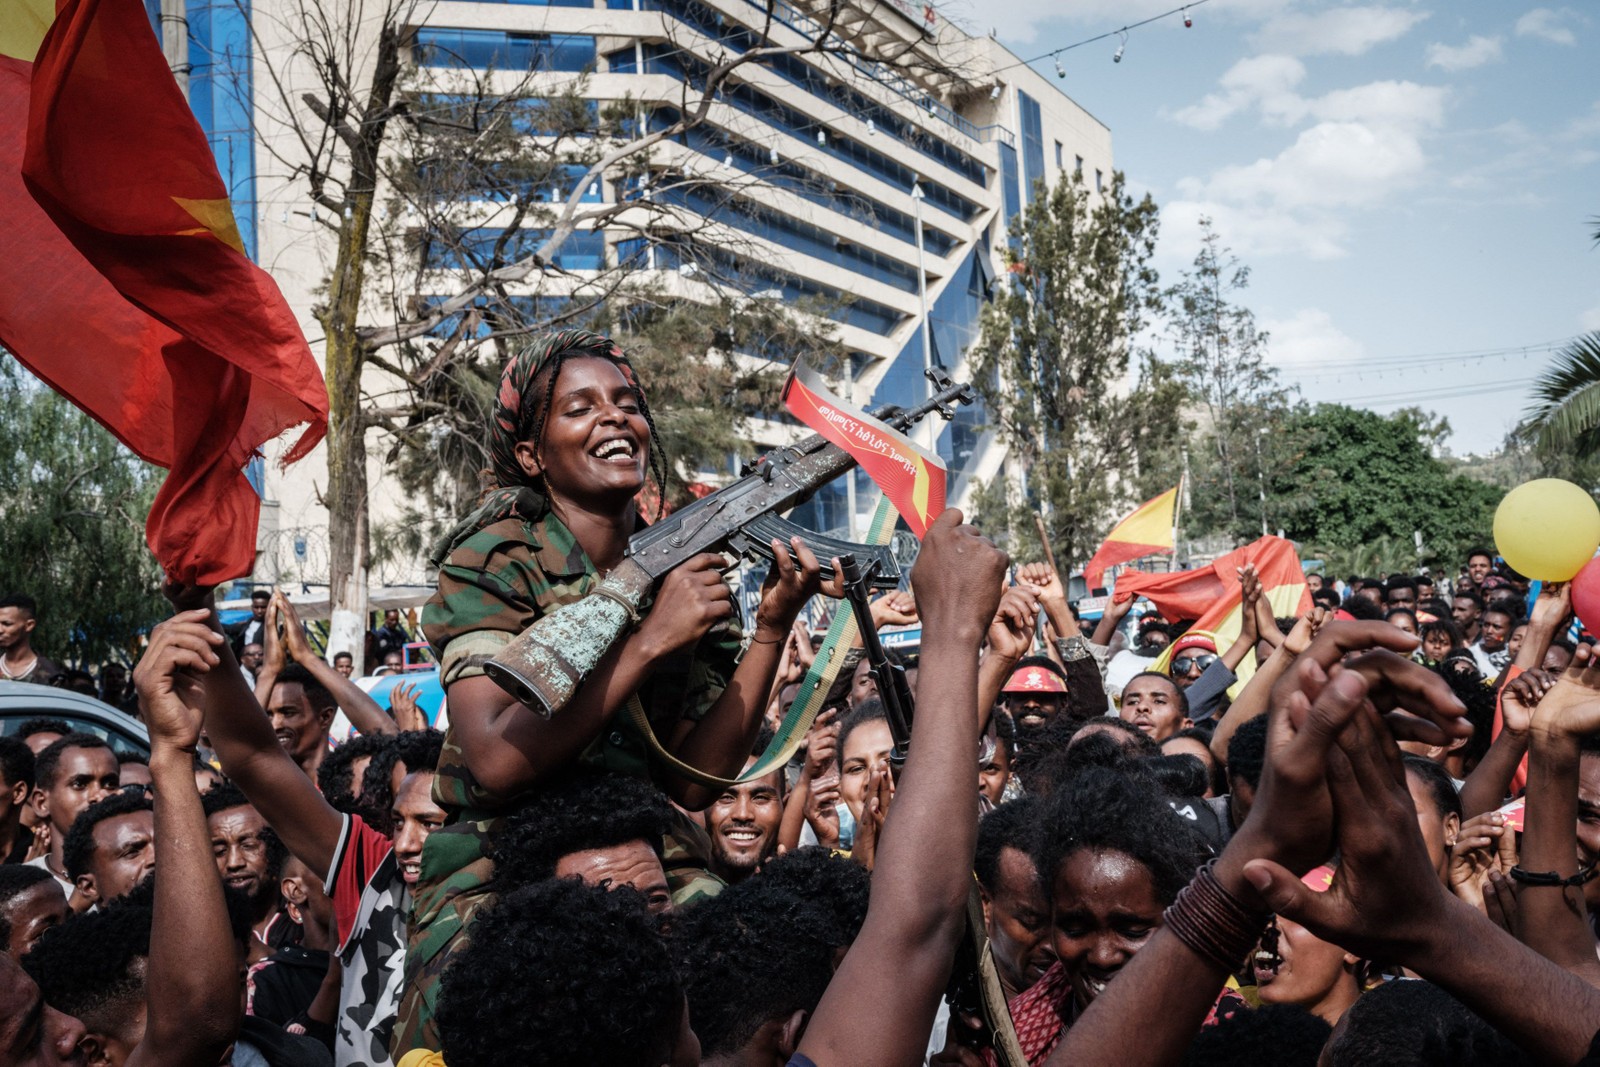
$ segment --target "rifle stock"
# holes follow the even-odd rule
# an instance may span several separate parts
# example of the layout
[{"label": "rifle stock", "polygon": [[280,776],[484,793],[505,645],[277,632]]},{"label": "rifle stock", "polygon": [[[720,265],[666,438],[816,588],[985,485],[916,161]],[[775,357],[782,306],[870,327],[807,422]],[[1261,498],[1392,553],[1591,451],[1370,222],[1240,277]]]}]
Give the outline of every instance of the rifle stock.
[{"label": "rifle stock", "polygon": [[485,673],[526,706],[548,717],[557,709],[565,706],[591,671],[642,614],[654,581],[635,561],[626,558],[586,596],[538,620],[484,666]]}]

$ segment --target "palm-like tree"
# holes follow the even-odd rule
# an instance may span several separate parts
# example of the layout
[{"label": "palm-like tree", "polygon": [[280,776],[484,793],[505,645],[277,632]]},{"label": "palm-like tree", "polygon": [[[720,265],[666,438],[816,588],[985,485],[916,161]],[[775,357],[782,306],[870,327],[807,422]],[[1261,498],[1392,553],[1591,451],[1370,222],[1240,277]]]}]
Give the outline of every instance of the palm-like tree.
[{"label": "palm-like tree", "polygon": [[[1554,363],[1540,375],[1533,387],[1534,402],[1524,415],[1523,434],[1544,454],[1565,454],[1577,459],[1600,458],[1600,330],[1575,339],[1558,354]],[[1596,244],[1600,246],[1600,215],[1588,220]]]},{"label": "palm-like tree", "polygon": [[1540,452],[1551,454],[1565,453],[1577,459],[1600,457],[1600,330],[1575,339],[1558,354],[1553,364],[1540,375],[1533,387],[1534,404],[1527,411],[1524,425],[1529,437]]}]

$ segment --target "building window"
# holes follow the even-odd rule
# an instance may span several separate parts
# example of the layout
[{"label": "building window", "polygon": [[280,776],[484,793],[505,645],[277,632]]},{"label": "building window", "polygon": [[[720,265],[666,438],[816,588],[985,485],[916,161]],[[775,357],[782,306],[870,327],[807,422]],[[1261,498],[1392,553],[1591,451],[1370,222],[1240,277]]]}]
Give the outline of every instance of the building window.
[{"label": "building window", "polygon": [[1083,169],[1084,161],[1081,155],[1075,156],[1074,174],[1081,176]]},{"label": "building window", "polygon": [[1035,193],[1035,184],[1045,178],[1045,164],[1041,112],[1038,102],[1027,94],[1019,92],[1019,107],[1021,119],[1023,148],[1022,152],[1024,191],[1027,203],[1032,204]]},{"label": "building window", "polygon": [[482,30],[424,27],[417,31],[415,48],[418,61],[427,66],[563,71],[582,71],[593,67],[596,56],[593,36],[557,34],[529,34]]},{"label": "building window", "polygon": [[1055,157],[1055,165],[1058,170],[1064,169],[1064,148],[1062,142],[1054,141]]},{"label": "building window", "polygon": [[1094,173],[1095,183],[1095,189],[1097,193],[1103,192],[1103,175],[1101,170],[1096,169]]}]

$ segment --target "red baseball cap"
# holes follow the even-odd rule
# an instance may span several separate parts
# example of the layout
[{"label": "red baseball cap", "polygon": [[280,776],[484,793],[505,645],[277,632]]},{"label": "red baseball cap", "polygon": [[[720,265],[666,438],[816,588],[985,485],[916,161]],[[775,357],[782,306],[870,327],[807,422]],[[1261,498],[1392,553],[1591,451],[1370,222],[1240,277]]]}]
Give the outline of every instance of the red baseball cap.
[{"label": "red baseball cap", "polygon": [[1175,658],[1186,650],[1197,649],[1214,654],[1217,652],[1214,640],[1205,634],[1191,633],[1182,636],[1172,643],[1172,651],[1171,658]]},{"label": "red baseball cap", "polygon": [[1067,688],[1063,681],[1055,672],[1040,666],[1026,666],[1013,672],[1003,688],[1001,693],[1038,693],[1067,694]]}]

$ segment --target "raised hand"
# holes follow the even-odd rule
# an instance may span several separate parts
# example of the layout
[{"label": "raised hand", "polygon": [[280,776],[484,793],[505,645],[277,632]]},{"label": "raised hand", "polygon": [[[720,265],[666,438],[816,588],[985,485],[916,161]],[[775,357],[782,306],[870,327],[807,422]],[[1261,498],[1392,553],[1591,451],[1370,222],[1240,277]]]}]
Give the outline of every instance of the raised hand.
[{"label": "raised hand", "polygon": [[1504,875],[1517,865],[1518,857],[1515,832],[1506,824],[1505,816],[1495,810],[1478,815],[1463,824],[1455,844],[1452,848],[1448,874],[1451,889],[1457,897],[1486,913],[1485,892],[1491,875],[1497,873]]},{"label": "raised hand", "polygon": [[1395,737],[1435,745],[1448,744],[1451,738],[1471,736],[1472,726],[1465,718],[1465,708],[1440,675],[1395,653],[1408,654],[1416,648],[1419,639],[1383,622],[1368,621],[1327,623],[1275,686],[1272,700],[1274,708],[1285,707],[1290,693],[1299,690],[1307,696],[1307,708],[1327,679],[1345,670],[1359,672],[1368,686],[1366,698],[1386,718]]},{"label": "raised hand", "polygon": [[[660,657],[694,645],[717,624],[731,617],[735,611],[731,590],[721,574],[730,564],[721,554],[703,553],[689,559],[668,574],[655,595],[654,606],[641,624],[637,636],[652,657]],[[792,615],[777,628],[779,633],[786,631]],[[781,552],[780,560],[788,554]]]},{"label": "raised hand", "polygon": [[1571,585],[1567,582],[1543,584],[1530,613],[1529,620],[1530,628],[1543,628],[1553,632],[1572,614],[1571,599]]},{"label": "raised hand", "polygon": [[[1405,778],[1399,750],[1375,708],[1361,699],[1367,683],[1352,670],[1331,679],[1326,689],[1338,689],[1342,706],[1353,713],[1336,734],[1336,748],[1327,750],[1327,781],[1335,818],[1340,862],[1328,891],[1319,893],[1302,884],[1297,874],[1268,859],[1250,860],[1244,873],[1271,910],[1296,921],[1320,937],[1369,958],[1396,958],[1396,953],[1429,943],[1439,929],[1449,929],[1448,910],[1451,902],[1426,853]],[[1270,812],[1274,824],[1295,814],[1290,808]]]},{"label": "raised hand", "polygon": [[407,732],[428,729],[428,723],[426,714],[417,703],[418,687],[413,684],[401,684],[394,685],[390,692],[390,709],[397,727],[403,732]]},{"label": "raised hand", "polygon": [[814,554],[798,536],[790,541],[795,556],[776,537],[770,543],[775,559],[763,584],[761,600],[756,613],[756,639],[776,637],[780,640],[789,629],[806,601],[819,592],[835,598],[843,597],[842,579],[838,575],[839,559],[832,560],[835,578],[825,584],[820,577],[820,564]]},{"label": "raised hand", "polygon": [[902,590],[893,590],[871,602],[870,609],[875,628],[880,630],[886,626],[895,625],[908,625],[916,623],[919,619],[915,598],[910,592]]},{"label": "raised hand", "polygon": [[1600,730],[1600,666],[1590,646],[1580,646],[1568,667],[1545,693],[1534,710],[1532,723],[1534,730],[1569,736],[1580,736]]},{"label": "raised hand", "polygon": [[281,612],[280,603],[282,594],[275,591],[272,597],[269,601],[262,628],[263,661],[260,676],[274,678],[280,673],[285,665],[287,653],[284,640],[279,631]]},{"label": "raised hand", "polygon": [[303,664],[315,654],[310,645],[305,629],[292,604],[280,590],[273,594],[278,604],[278,613],[283,623],[285,643],[288,657],[292,660]]},{"label": "raised hand", "polygon": [[803,772],[809,776],[813,786],[834,771],[837,760],[839,731],[838,710],[834,708],[827,708],[814,719],[808,734]]},{"label": "raised hand", "polygon": [[932,635],[970,637],[975,648],[995,615],[1008,558],[974,527],[964,524],[961,511],[951,508],[942,513],[928,530],[911,577],[919,613],[923,619],[925,646]]},{"label": "raised hand", "polygon": [[1019,584],[1032,586],[1041,604],[1048,611],[1055,609],[1061,613],[1065,613],[1067,609],[1067,598],[1065,586],[1055,569],[1047,562],[1042,561],[1024,564],[1017,568],[1016,579]]},{"label": "raised hand", "polygon": [[1298,620],[1284,640],[1284,647],[1287,652],[1297,656],[1305,652],[1328,618],[1327,608],[1317,604]]},{"label": "raised hand", "polygon": [[1556,674],[1540,669],[1526,671],[1510,681],[1501,689],[1500,700],[1503,729],[1517,735],[1525,735],[1531,727],[1536,709],[1546,694],[1556,682]]},{"label": "raised hand", "polygon": [[1023,658],[1033,646],[1039,601],[1028,586],[1011,586],[1002,595],[995,615],[987,631],[987,643],[992,653],[1013,661]]},{"label": "raised hand", "polygon": [[217,650],[226,639],[209,626],[210,612],[202,608],[180,613],[152,629],[148,647],[134,671],[134,681],[143,718],[149,730],[153,747],[193,752],[198,744],[202,721],[201,709],[186,702],[178,691],[184,684],[183,674],[202,675],[222,662]]},{"label": "raised hand", "polygon": [[883,828],[895,791],[893,774],[887,764],[882,764],[874,768],[868,781],[861,815],[857,822],[856,831],[851,850],[851,858],[870,871],[875,865],[877,844],[881,837]]},{"label": "raised hand", "polygon": [[838,808],[841,793],[837,773],[812,780],[808,795],[805,816],[806,821],[811,827],[820,845],[830,848],[837,848],[840,844],[840,830]]}]

